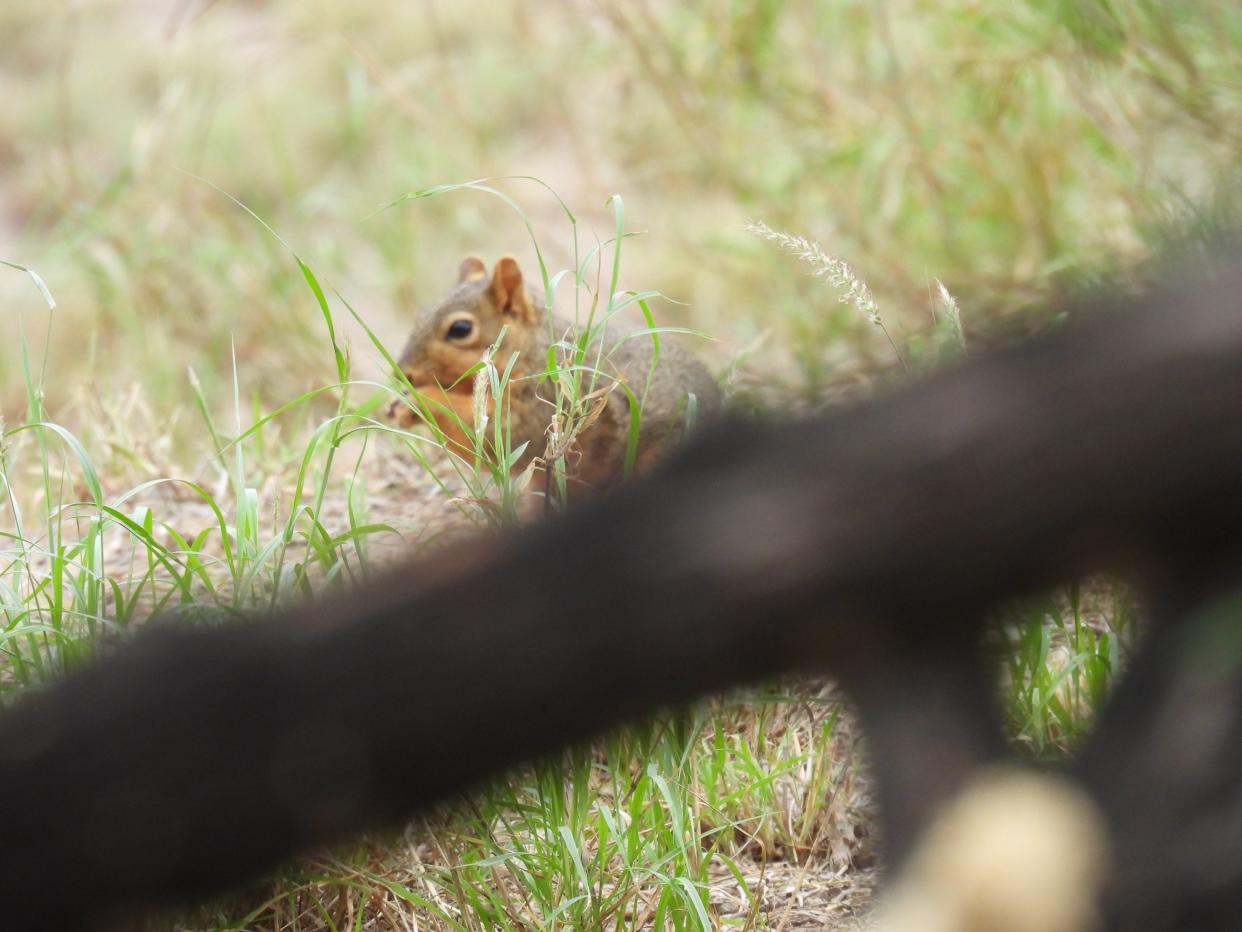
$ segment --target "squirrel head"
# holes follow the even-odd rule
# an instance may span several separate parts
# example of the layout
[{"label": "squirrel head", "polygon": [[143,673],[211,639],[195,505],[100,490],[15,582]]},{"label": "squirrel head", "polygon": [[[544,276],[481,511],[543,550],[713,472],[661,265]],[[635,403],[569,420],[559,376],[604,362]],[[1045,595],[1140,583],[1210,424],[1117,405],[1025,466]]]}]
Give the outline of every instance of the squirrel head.
[{"label": "squirrel head", "polygon": [[462,378],[481,358],[486,349],[495,344],[503,328],[506,337],[497,354],[498,359],[506,362],[508,354],[524,349],[531,331],[543,320],[543,310],[526,289],[520,268],[513,256],[504,256],[496,264],[489,280],[484,262],[478,256],[469,256],[460,263],[457,286],[437,304],[421,312],[415,327],[399,359],[399,366],[416,390],[440,389],[468,394],[472,391],[472,380]]}]

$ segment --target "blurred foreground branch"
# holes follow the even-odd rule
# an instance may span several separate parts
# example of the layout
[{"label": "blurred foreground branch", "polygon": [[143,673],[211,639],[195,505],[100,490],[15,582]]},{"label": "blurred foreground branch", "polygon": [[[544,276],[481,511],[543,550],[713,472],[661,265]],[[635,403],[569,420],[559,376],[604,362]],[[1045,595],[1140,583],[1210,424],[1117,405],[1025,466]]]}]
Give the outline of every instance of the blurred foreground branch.
[{"label": "blurred foreground branch", "polygon": [[[998,601],[1091,571],[1124,571],[1159,593],[1199,594],[1236,550],[1242,512],[1242,270],[1236,267],[1213,280],[1112,308],[1092,308],[1078,324],[1028,345],[982,357],[855,408],[801,423],[725,423],[700,438],[662,471],[566,518],[501,539],[457,547],[374,581],[369,587],[262,622],[198,632],[154,631],[112,657],[22,701],[0,718],[0,797],[7,801],[0,847],[0,910],[11,928],[74,927],[223,891],[311,845],[398,821],[506,767],[676,702],[797,668],[838,675],[857,700],[869,734],[892,847],[900,855],[936,805],[1001,748],[984,676],[970,654],[987,613]],[[1237,813],[1241,706],[1216,699],[1219,720],[1210,760],[1232,761],[1213,784],[1175,784],[1139,812],[1114,797],[1105,808],[1118,836],[1151,843],[1134,824],[1165,804],[1162,832],[1172,832],[1208,788]],[[1079,772],[1096,793],[1108,795],[1120,748],[1136,775],[1144,755],[1159,754],[1155,688],[1104,725]],[[1209,915],[1186,908],[1190,840],[1172,836],[1156,862],[1136,851],[1127,870],[1178,881],[1147,883],[1150,929]],[[1210,884],[1214,915],[1242,916],[1242,849],[1218,844]],[[1137,668],[1163,683],[1159,658],[1149,655]],[[1217,680],[1236,686],[1242,679],[1227,669]]]}]

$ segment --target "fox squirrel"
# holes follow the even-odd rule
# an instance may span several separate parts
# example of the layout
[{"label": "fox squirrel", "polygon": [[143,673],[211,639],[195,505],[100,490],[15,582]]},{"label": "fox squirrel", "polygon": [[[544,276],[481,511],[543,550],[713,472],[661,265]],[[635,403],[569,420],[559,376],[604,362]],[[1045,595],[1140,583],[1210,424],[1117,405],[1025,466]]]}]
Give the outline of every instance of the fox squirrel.
[{"label": "fox squirrel", "polygon": [[[457,452],[472,451],[474,446],[449,411],[467,425],[474,427],[474,378],[464,376],[505,331],[503,341],[494,353],[496,368],[503,373],[515,355],[499,410],[507,421],[510,451],[527,445],[512,469],[516,474],[544,455],[555,412],[555,385],[542,375],[548,367],[549,349],[559,341],[573,341],[575,325],[545,311],[543,300],[526,289],[518,262],[509,255],[498,260],[490,279],[482,259],[471,255],[461,262],[457,286],[437,304],[421,313],[398,362],[412,387],[430,401],[426,408]],[[692,395],[695,419],[715,416],[722,402],[719,387],[703,364],[685,349],[664,342],[652,373],[653,340],[640,334],[626,340],[611,331],[605,332],[597,396],[589,422],[575,439],[565,460],[570,486],[601,487],[623,476],[631,419],[628,395],[616,387],[623,382],[642,403],[640,427],[634,470],[643,473],[687,431]],[[400,398],[389,407],[389,413],[401,426],[412,426],[420,417],[417,407]],[[496,399],[488,395],[486,408],[489,418],[497,410]],[[597,356],[591,351],[584,365],[593,365]]]}]

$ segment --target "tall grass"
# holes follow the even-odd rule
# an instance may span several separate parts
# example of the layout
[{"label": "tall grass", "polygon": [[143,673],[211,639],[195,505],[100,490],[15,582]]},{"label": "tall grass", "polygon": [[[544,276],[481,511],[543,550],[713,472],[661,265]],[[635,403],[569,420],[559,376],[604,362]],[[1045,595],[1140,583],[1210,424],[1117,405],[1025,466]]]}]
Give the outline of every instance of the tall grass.
[{"label": "tall grass", "polygon": [[[189,15],[152,23],[147,3],[95,0],[60,8],[17,0],[0,5],[0,42],[13,92],[0,113],[0,253],[21,265],[0,270],[8,339],[0,347],[0,636],[2,696],[64,673],[157,612],[186,625],[260,611],[340,585],[364,585],[375,564],[463,519],[489,527],[514,521],[530,481],[508,469],[517,456],[502,416],[474,418],[473,455],[448,457],[434,431],[399,432],[379,414],[401,392],[387,348],[405,336],[412,306],[437,298],[462,252],[523,252],[549,300],[578,324],[575,339],[560,340],[538,376],[557,387],[548,448],[552,497],[563,494],[563,452],[597,404],[607,324],[634,311],[656,350],[665,332],[651,317],[659,292],[688,302],[660,307],[662,321],[718,337],[706,352],[736,400],[790,411],[863,392],[900,357],[914,370],[969,350],[1012,314],[1096,276],[1124,284],[1188,212],[1219,226],[1208,197],[1238,164],[1242,12],[1231,3],[844,4],[558,0],[541,6],[377,3],[352,6],[325,0],[200,5]],[[866,857],[866,794],[849,721],[835,696],[801,684],[706,705],[512,776],[385,845],[368,841],[308,860],[277,886],[186,920],[187,927],[255,929],[398,927],[406,916],[439,928],[764,927],[786,885],[803,899],[842,880],[832,923],[866,901],[867,871],[838,872]],[[1065,752],[1090,727],[1094,706],[1123,666],[1134,609],[1102,582],[1009,609],[996,649],[1009,730],[1036,757]],[[744,230],[754,216],[842,258],[883,321],[884,334],[835,291]],[[491,356],[474,374],[479,410],[506,393],[510,361]],[[553,177],[565,200],[502,181],[428,187],[428,179],[460,178],[469,175]],[[626,386],[638,430],[644,387]]]},{"label": "tall grass", "polygon": [[1122,583],[1096,579],[1086,586],[1078,585],[1008,609],[990,647],[997,660],[1009,731],[1018,745],[1036,759],[1057,759],[1072,751],[1088,733],[1115,680],[1123,673],[1138,630],[1138,613],[1133,596]]},{"label": "tall grass", "polygon": [[[232,902],[185,920],[195,928],[361,927],[362,916],[403,909],[445,928],[715,928],[727,919],[711,891],[723,881],[750,890],[753,858],[846,864],[860,842],[865,807],[848,728],[840,727],[840,698],[797,687],[790,695],[760,695],[758,719],[734,698],[620,733],[503,780],[411,832],[417,854],[365,845],[322,856],[287,876],[277,893],[249,906]],[[214,484],[160,477],[119,493],[106,491],[86,445],[42,412],[42,372],[28,378],[32,420],[5,433],[2,477],[14,516],[24,475],[44,476],[20,510],[24,519],[0,553],[6,582],[3,604],[10,689],[57,676],[154,613],[181,624],[268,609],[342,583],[366,585],[370,543],[395,530],[366,516],[363,448],[351,469],[333,468],[348,445],[394,440],[416,453],[444,443],[434,430],[404,433],[373,417],[377,406],[401,388],[352,378],[350,355],[336,341],[336,312],[316,274],[293,249],[287,252],[323,314],[337,379],[270,411],[243,405],[245,373],[235,367],[230,425],[217,418],[191,374],[204,436],[212,437]],[[570,437],[599,388],[609,346],[604,330],[627,305],[639,303],[650,320],[650,293],[626,294],[609,275],[607,292],[593,284],[588,265],[610,244],[614,270],[627,237],[621,200],[615,198],[616,236],[591,248],[571,270],[543,274],[551,296],[558,277],[580,289],[581,334],[556,344],[542,374],[557,385],[559,429]],[[452,465],[460,484],[437,479],[439,489],[484,523],[506,518],[504,497],[513,491],[502,415],[479,427],[473,456],[419,459],[432,471]],[[336,397],[335,411],[310,432],[301,451],[268,442],[282,418],[328,391]],[[206,526],[186,529],[185,510],[173,500],[148,497],[174,486],[203,504]],[[510,369],[487,359],[472,377],[500,398]],[[640,422],[643,385],[628,392]],[[636,338],[658,341],[663,329],[652,326]],[[752,897],[745,907],[752,923],[761,902]],[[332,499],[344,499],[344,514],[330,515]],[[499,494],[499,510],[478,506]],[[348,399],[355,388],[367,395],[356,405]],[[377,337],[374,348],[392,360]]]},{"label": "tall grass", "polygon": [[[363,928],[364,917],[408,913],[445,929],[754,927],[770,907],[755,886],[769,862],[806,865],[812,876],[868,861],[868,804],[851,726],[836,693],[793,683],[787,691],[719,701],[630,730],[512,775],[411,830],[397,847],[365,843],[313,858],[255,901],[235,900],[186,918],[191,928]],[[10,690],[62,673],[152,613],[193,624],[198,618],[268,609],[339,584],[366,585],[373,542],[397,530],[366,515],[366,445],[396,440],[429,471],[439,491],[484,525],[513,521],[520,487],[508,469],[521,451],[508,447],[503,412],[486,421],[484,393],[503,398],[513,363],[486,356],[477,368],[475,425],[461,424],[475,444],[465,456],[428,457],[425,449],[450,446],[431,424],[424,431],[400,432],[374,415],[402,386],[353,378],[350,353],[336,340],[341,309],[362,326],[378,352],[396,369],[388,349],[341,294],[335,302],[306,261],[268,228],[286,250],[322,315],[337,379],[268,412],[242,404],[244,373],[234,367],[231,425],[225,428],[191,376],[204,434],[211,437],[217,484],[158,478],[108,495],[86,446],[42,410],[42,372],[27,375],[30,422],[6,432],[1,474],[16,518],[15,476],[43,476],[30,500],[40,506],[7,537],[3,601]],[[1121,663],[1117,639],[1085,623],[1076,591],[1065,617],[1054,600],[1040,606],[1045,615],[1005,651],[1005,689],[1017,737],[1039,754],[1066,748],[1081,734]],[[539,264],[550,304],[559,280],[572,284],[585,336],[558,343],[540,375],[557,386],[557,418],[569,437],[598,383],[606,349],[603,329],[626,304],[655,296],[599,288],[585,271],[606,244],[596,244],[571,268],[556,273]],[[335,409],[295,448],[274,453],[268,434],[287,415],[327,393],[336,397]],[[173,484],[203,503],[209,522],[191,530],[142,499]],[[839,918],[866,905],[871,875],[855,870]],[[611,268],[617,269],[626,236],[618,197]],[[726,885],[745,892],[743,909],[718,892]],[[359,447],[351,468],[334,468],[351,443]],[[868,294],[865,283],[852,277],[846,295]],[[662,329],[652,325],[638,337],[658,340]],[[637,422],[641,417],[641,394],[631,393]],[[545,455],[552,464],[559,449],[554,439]],[[342,513],[330,514],[332,499],[343,501]],[[450,466],[456,481],[439,477]]]},{"label": "tall grass", "polygon": [[[521,219],[462,198],[433,198],[418,209],[369,214],[395,190],[426,188],[427,180],[527,172],[550,178],[577,204],[582,228],[612,226],[600,191],[625,190],[628,212],[661,235],[629,244],[629,262],[653,288],[690,303],[669,319],[720,336],[719,364],[768,333],[738,377],[822,400],[890,359],[846,308],[824,308],[820,289],[742,232],[748,216],[821,242],[869,282],[893,329],[920,331],[934,304],[933,274],[970,310],[975,328],[1043,299],[1100,263],[1133,264],[1155,246],[1151,223],[1179,201],[1197,202],[1238,160],[1237,48],[1242,18],[1234,4],[922,4],[901,0],[875,8],[791,3],[611,4],[557,0],[532,17],[516,4],[494,4],[484,30],[461,5],[377,3],[354,11],[326,1],[211,5],[200,18],[150,25],[132,0],[93,0],[62,12],[16,0],[6,6],[0,38],[20,88],[0,113],[0,153],[12,153],[0,223],[0,251],[59,281],[65,320],[51,360],[113,390],[126,385],[117,372],[140,372],[157,397],[183,398],[183,366],[193,358],[212,403],[228,397],[229,333],[264,397],[294,397],[321,371],[318,311],[278,246],[190,176],[211,177],[296,239],[303,256],[323,277],[354,282],[349,295],[384,341],[396,341],[412,305],[433,299],[463,250],[499,255],[524,240]],[[14,404],[19,366],[8,345],[0,349],[0,398]],[[47,387],[58,410],[80,397],[71,378]],[[541,224],[554,222],[561,208],[551,201],[534,208]],[[551,257],[563,268],[575,264],[567,237]],[[194,443],[193,424],[174,424],[179,442]]]},{"label": "tall grass", "polygon": [[[626,231],[624,202],[618,194],[608,199],[614,218],[614,235],[583,249],[576,215],[554,191],[538,178],[503,179],[533,182],[557,202],[568,224],[573,264],[558,271],[549,271],[531,218],[518,202],[488,181],[443,185],[414,192],[388,204],[388,209],[407,202],[462,191],[479,191],[497,198],[518,215],[527,232],[538,263],[549,355],[529,374],[514,376],[515,355],[497,359],[504,331],[480,362],[462,377],[475,380],[472,423],[446,406],[415,391],[406,381],[409,402],[444,447],[449,447],[448,439],[436,425],[434,416],[447,417],[470,441],[473,451],[474,476],[464,476],[476,501],[487,504],[492,488],[500,493],[498,514],[505,521],[515,520],[519,493],[529,486],[535,465],[551,478],[542,494],[562,508],[567,498],[567,461],[581,433],[594,423],[613,391],[625,396],[629,417],[624,469],[627,475],[632,471],[641,434],[645,400],[659,361],[662,334],[693,334],[688,328],[657,326],[650,304],[664,297],[654,290],[627,292],[619,289],[623,242],[636,234]],[[544,448],[530,451],[512,444],[506,408],[511,381],[519,378],[548,383],[552,387],[550,423]],[[612,375],[611,356],[625,342],[638,339],[651,342],[652,364],[643,385],[630,385]],[[564,281],[571,294],[561,297],[560,306],[572,305],[571,332],[557,331],[557,290]],[[640,311],[645,327],[618,327],[618,317],[633,307]],[[526,452],[536,455],[530,467],[514,483],[512,471]],[[368,328],[368,336],[392,367],[398,367]],[[488,397],[502,405],[490,421],[486,415]]]}]

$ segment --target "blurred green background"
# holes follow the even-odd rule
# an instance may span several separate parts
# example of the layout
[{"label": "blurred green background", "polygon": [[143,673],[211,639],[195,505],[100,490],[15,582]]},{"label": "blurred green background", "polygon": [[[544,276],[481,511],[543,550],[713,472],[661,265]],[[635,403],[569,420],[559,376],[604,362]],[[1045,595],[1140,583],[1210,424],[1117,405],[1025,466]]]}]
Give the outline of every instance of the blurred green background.
[{"label": "blurred green background", "polygon": [[[0,257],[37,269],[59,301],[47,345],[49,414],[76,428],[133,414],[162,422],[191,396],[186,367],[193,367],[210,402],[231,395],[231,345],[235,345],[242,389],[274,405],[334,376],[321,318],[294,263],[278,243],[213,185],[238,198],[267,221],[395,347],[414,307],[445,289],[462,254],[514,252],[533,270],[534,255],[520,218],[500,201],[472,191],[375,210],[415,188],[496,175],[536,175],[577,211],[582,242],[612,234],[608,195],[623,195],[628,229],[647,231],[625,244],[622,286],[657,289],[686,304],[660,308],[661,321],[694,325],[718,338],[704,353],[734,380],[816,399],[894,362],[887,342],[804,266],[743,229],[749,219],[811,238],[867,281],[898,344],[913,346],[930,327],[937,278],[959,301],[969,343],[1014,310],[1043,302],[1086,273],[1133,267],[1150,253],[1168,219],[1207,205],[1239,160],[1242,95],[1242,10],[1230,2],[798,2],[549,0],[534,4],[300,0],[5,0],[0,18]],[[6,338],[0,351],[0,409],[12,424],[26,409],[18,327],[41,358],[47,311],[29,281],[5,268],[0,279]],[[528,214],[554,269],[571,263],[573,233],[552,196],[533,183],[503,184]],[[354,339],[356,373],[381,375],[377,352]]]},{"label": "blurred green background", "polygon": [[[346,299],[393,352],[400,348],[415,309],[446,290],[464,253],[516,254],[532,279],[538,264],[524,217],[499,198],[468,189],[378,209],[418,189],[496,176],[537,177],[575,211],[576,228],[548,188],[527,179],[495,182],[528,218],[553,273],[614,231],[617,194],[626,219],[621,288],[664,292],[657,319],[711,334],[695,344],[739,404],[756,397],[778,411],[803,410],[958,352],[940,324],[942,282],[959,305],[967,351],[1052,319],[1043,309],[1083,283],[1133,283],[1158,272],[1154,254],[1193,249],[1233,223],[1242,138],[1242,8],[1227,0],[889,0],[694,0],[546,0],[539,4],[377,0],[0,0],[0,259],[35,269],[59,303],[51,313],[29,277],[0,264],[0,605],[10,639],[0,669],[0,697],[66,669],[153,611],[206,605],[251,610],[349,581],[365,582],[372,557],[432,541],[456,491],[432,483],[409,449],[334,413],[338,373],[322,312],[289,250],[237,202],[268,222],[323,282],[357,378],[386,379],[382,356],[343,306]],[[364,843],[295,868],[272,895],[222,907],[189,928],[352,928],[390,908],[430,928],[594,928],[604,921],[691,929],[728,927],[855,928],[871,897],[870,793],[857,768],[856,733],[833,690],[709,704],[669,724],[607,738],[607,754],[584,751],[504,781],[390,849]],[[1137,624],[1128,591],[1096,580],[1007,614],[1001,690],[1010,734],[1037,756],[1063,754],[1089,726]],[[868,283],[884,333],[807,264],[746,229],[753,221],[806,239]],[[20,428],[46,418],[69,432]]]}]

